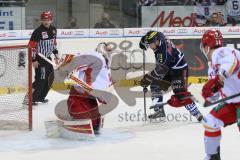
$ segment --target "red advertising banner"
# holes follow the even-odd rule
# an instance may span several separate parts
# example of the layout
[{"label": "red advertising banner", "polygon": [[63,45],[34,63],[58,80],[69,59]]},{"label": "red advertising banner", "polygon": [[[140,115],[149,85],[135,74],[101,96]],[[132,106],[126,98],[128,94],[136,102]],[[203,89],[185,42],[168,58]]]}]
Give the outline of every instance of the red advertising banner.
[{"label": "red advertising banner", "polygon": [[[226,10],[224,6],[170,6],[143,6],[141,12],[141,17],[142,27],[192,27],[213,26],[226,26],[227,24],[227,14]],[[217,20],[214,19],[214,16],[216,16]]]}]

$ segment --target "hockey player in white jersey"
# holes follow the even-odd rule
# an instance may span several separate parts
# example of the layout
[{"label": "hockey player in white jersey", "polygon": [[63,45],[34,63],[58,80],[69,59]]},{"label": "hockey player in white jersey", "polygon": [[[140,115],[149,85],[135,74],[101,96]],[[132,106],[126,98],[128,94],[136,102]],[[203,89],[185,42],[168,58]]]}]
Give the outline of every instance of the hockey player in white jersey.
[{"label": "hockey player in white jersey", "polygon": [[[106,43],[100,43],[97,47],[97,51],[89,52],[83,54],[79,53],[76,58],[77,60],[76,64],[78,72],[78,78],[85,82],[94,89],[102,90],[111,87],[112,83],[110,75],[110,70],[108,65],[109,61],[109,52],[107,51],[108,47]],[[98,133],[101,126],[101,116],[99,112],[98,105],[98,101],[101,99],[98,99],[92,95],[88,93],[80,86],[76,83],[70,90],[68,101],[68,109],[71,116],[75,119],[91,119],[93,128],[95,134]]]},{"label": "hockey player in white jersey", "polygon": [[[209,79],[207,83],[203,86],[202,91],[202,95],[208,103],[215,101],[217,96],[220,95],[223,97],[228,97],[232,95],[236,94],[240,92],[240,52],[235,49],[227,47],[223,47],[223,38],[221,32],[217,30],[207,30],[203,36],[201,42],[201,49],[207,58],[210,63],[209,70]],[[212,110],[209,114],[205,116],[203,120],[203,124],[205,129],[205,133],[204,137],[206,157],[205,160],[220,160],[220,149],[221,131],[221,127],[225,127],[232,124],[236,123],[240,118],[240,97],[236,97],[227,101],[219,105]],[[240,129],[240,124],[238,121],[238,126]]]},{"label": "hockey player in white jersey", "polygon": [[[60,127],[60,137],[69,138],[75,138],[83,134],[90,134],[88,135],[98,134],[103,124],[103,119],[101,114],[99,110],[99,105],[108,103],[109,98],[113,98],[110,93],[106,92],[107,96],[104,97],[104,93],[102,91],[112,86],[112,81],[111,79],[109,65],[111,53],[111,47],[106,43],[101,43],[97,46],[96,51],[94,51],[79,53],[76,55],[71,55],[69,54],[64,56],[60,65],[55,72],[55,79],[62,81],[67,77],[77,83],[71,86],[68,99],[56,106],[55,112],[57,116],[62,123],[59,127]],[[51,126],[49,130],[49,125],[46,125],[48,135],[54,135],[56,131],[52,131]],[[101,93],[97,97],[95,91],[100,91]]]}]

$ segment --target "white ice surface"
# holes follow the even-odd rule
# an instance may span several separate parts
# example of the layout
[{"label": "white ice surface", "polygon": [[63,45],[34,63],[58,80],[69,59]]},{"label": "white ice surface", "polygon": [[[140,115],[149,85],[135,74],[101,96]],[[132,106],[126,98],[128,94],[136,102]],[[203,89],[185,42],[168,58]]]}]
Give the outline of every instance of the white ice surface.
[{"label": "white ice surface", "polygon": [[[143,115],[139,118],[132,116],[132,120],[124,121],[120,117],[125,114],[125,112],[137,115],[138,112],[143,113],[143,99],[138,99],[135,107],[130,107],[120,100],[119,106],[105,117],[105,126],[100,136],[93,140],[83,141],[72,141],[61,139],[49,139],[45,137],[44,120],[55,119],[54,107],[58,102],[67,97],[58,93],[51,91],[47,98],[50,100],[48,104],[42,105],[38,105],[34,110],[34,128],[32,132],[0,132],[0,160],[70,160],[74,159],[81,160],[131,160],[129,159],[144,160],[204,160],[203,130],[204,131],[200,123],[195,123],[195,119],[193,118],[186,121],[171,121],[173,115],[179,114],[183,115],[184,114],[188,115],[188,112],[183,108],[177,109],[166,106],[166,112],[168,115],[169,121],[154,123],[145,123],[141,120]],[[223,136],[221,148],[223,160],[240,160],[239,152],[240,150],[240,136],[236,125],[234,125],[223,129]],[[198,92],[200,87],[192,86],[191,90],[194,91],[195,96],[199,96]],[[210,109],[204,109],[199,104],[199,107],[204,114],[208,113]],[[150,105],[150,99],[147,99],[147,104]]]}]

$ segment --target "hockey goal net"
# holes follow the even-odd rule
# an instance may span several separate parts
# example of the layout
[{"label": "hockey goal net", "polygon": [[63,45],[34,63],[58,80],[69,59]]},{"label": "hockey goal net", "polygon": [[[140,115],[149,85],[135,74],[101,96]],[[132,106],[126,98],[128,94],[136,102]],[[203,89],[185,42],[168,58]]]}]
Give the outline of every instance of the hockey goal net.
[{"label": "hockey goal net", "polygon": [[32,76],[31,55],[29,50],[26,45],[19,45],[15,46],[0,46],[0,130],[23,130],[32,129],[32,101],[31,103],[32,97]]}]

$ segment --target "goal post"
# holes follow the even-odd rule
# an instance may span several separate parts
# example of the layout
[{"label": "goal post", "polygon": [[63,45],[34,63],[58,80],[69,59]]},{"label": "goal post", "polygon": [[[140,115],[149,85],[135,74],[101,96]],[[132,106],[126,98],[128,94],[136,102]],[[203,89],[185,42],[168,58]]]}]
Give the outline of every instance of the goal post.
[{"label": "goal post", "polygon": [[10,46],[0,46],[0,130],[32,130],[32,55],[30,50],[27,45],[12,45]]}]

